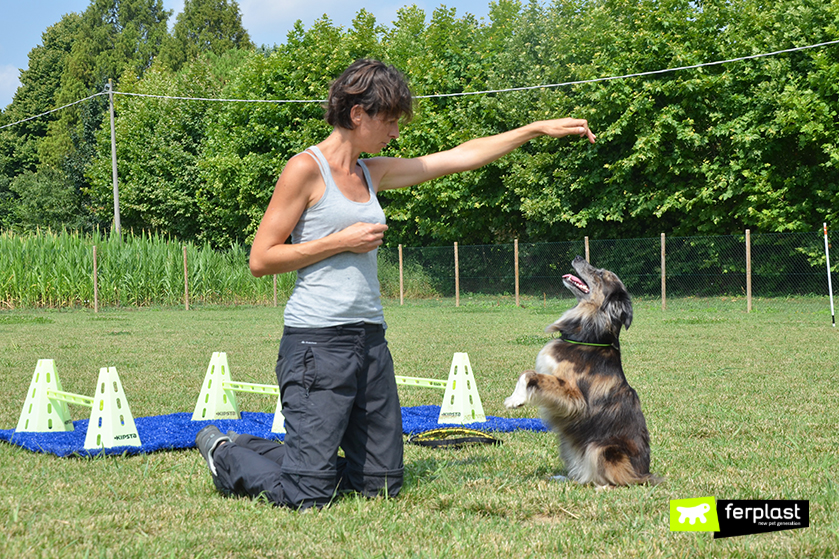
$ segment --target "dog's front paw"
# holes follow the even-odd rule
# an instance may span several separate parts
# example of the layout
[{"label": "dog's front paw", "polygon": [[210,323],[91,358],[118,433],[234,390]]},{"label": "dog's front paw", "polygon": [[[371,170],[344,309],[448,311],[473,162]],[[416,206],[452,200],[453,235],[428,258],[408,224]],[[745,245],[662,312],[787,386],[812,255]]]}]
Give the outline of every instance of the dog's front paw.
[{"label": "dog's front paw", "polygon": [[515,393],[504,400],[504,406],[508,409],[513,409],[521,407],[525,404],[525,400],[523,398],[519,398]]},{"label": "dog's front paw", "polygon": [[519,378],[516,386],[513,392],[509,397],[505,399],[504,404],[507,409],[513,409],[518,408],[527,403],[526,379],[527,373],[523,373]]}]

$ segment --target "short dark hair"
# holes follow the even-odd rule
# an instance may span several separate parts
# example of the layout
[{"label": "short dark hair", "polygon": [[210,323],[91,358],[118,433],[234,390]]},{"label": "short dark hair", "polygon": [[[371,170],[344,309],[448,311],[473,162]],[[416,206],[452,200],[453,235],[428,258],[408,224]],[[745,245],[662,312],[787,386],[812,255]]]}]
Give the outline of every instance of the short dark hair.
[{"label": "short dark hair", "polygon": [[380,61],[369,59],[360,59],[349,66],[330,86],[329,95],[326,105],[325,119],[330,125],[350,129],[354,128],[350,114],[353,107],[357,104],[371,116],[382,114],[388,118],[403,118],[406,122],[411,120],[413,113],[413,97],[403,74],[392,65],[387,65]]}]

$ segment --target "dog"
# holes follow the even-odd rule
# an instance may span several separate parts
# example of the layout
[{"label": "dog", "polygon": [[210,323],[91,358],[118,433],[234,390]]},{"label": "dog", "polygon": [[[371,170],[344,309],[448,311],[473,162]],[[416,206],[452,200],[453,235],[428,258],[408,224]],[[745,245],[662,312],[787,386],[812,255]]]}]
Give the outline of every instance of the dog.
[{"label": "dog", "polygon": [[560,332],[562,336],[548,342],[538,354],[535,370],[524,371],[520,376],[513,393],[504,402],[505,408],[512,409],[528,404],[539,406],[544,421],[557,434],[561,457],[568,471],[568,478],[582,484],[594,484],[601,487],[659,483],[661,479],[650,473],[650,439],[638,394],[627,382],[622,366],[619,337],[622,327],[628,329],[632,322],[633,310],[630,296],[621,280],[611,271],[596,268],[578,255],[571,264],[578,276],[571,274],[563,275],[563,284],[576,296],[577,304],[546,328],[546,332]]}]

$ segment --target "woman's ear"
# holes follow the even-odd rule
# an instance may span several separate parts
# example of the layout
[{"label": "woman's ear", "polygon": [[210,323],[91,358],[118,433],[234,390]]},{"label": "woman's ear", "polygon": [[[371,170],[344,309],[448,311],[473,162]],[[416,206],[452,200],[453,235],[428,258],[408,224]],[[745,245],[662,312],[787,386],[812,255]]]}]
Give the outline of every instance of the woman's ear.
[{"label": "woman's ear", "polygon": [[354,105],[350,111],[350,118],[353,124],[356,126],[360,125],[364,111],[364,109],[359,105]]}]

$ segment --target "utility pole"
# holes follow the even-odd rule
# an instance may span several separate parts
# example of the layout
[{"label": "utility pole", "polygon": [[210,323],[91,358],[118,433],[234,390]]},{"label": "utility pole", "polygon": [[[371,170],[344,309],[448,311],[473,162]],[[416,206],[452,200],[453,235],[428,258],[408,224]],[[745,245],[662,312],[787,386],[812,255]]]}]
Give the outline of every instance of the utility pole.
[{"label": "utility pole", "polygon": [[112,173],[113,189],[114,211],[114,225],[117,235],[121,236],[118,182],[117,161],[115,131],[114,106],[113,86],[112,79],[109,78],[108,85],[110,112],[111,149],[112,155]]}]

